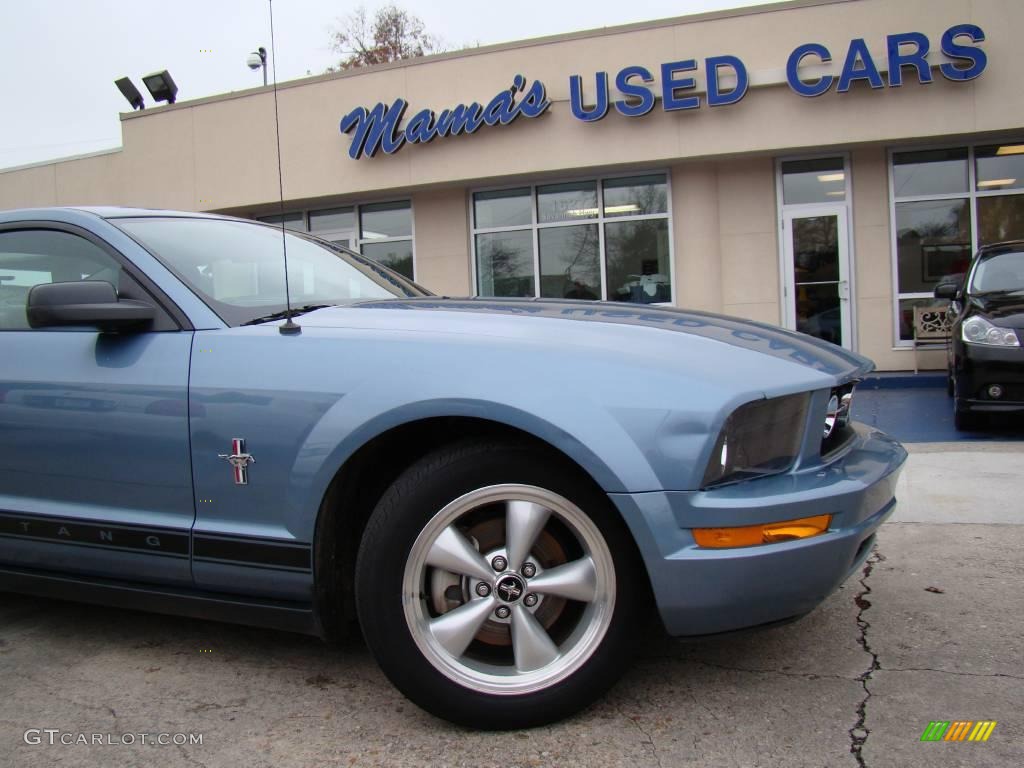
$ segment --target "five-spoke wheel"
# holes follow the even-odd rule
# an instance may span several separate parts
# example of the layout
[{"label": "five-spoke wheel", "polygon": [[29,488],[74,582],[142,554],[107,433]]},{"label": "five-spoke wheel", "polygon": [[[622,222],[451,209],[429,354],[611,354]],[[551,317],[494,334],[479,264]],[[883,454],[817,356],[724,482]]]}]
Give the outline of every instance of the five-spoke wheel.
[{"label": "five-spoke wheel", "polygon": [[357,569],[357,606],[365,637],[389,677],[410,698],[429,711],[455,721],[486,728],[520,727],[552,721],[585,706],[617,678],[625,664],[637,609],[638,555],[606,496],[575,469],[547,459],[520,446],[473,443],[437,452],[408,469],[381,500],[364,534]]}]

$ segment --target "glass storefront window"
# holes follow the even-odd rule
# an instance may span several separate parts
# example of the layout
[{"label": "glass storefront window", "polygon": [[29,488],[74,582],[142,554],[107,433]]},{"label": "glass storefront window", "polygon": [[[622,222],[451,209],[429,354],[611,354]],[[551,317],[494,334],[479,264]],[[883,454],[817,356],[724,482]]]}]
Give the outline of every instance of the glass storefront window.
[{"label": "glass storefront window", "polygon": [[354,231],[355,225],[355,213],[353,207],[347,207],[316,211],[311,211],[309,215],[310,225],[310,231],[316,233],[324,231]]},{"label": "glass storefront window", "polygon": [[667,183],[664,175],[651,175],[609,179],[605,180],[603,186],[604,216],[611,217],[667,213]]},{"label": "glass storefront window", "polygon": [[543,223],[579,220],[589,218],[597,218],[598,214],[596,182],[590,181],[541,186],[537,188],[538,222]]},{"label": "glass storefront window", "polygon": [[943,276],[965,271],[972,254],[969,205],[966,199],[916,201],[896,203],[897,271],[901,293],[930,292]]},{"label": "glass storefront window", "polygon": [[1014,189],[1024,189],[1024,144],[1008,144],[980,147],[975,149],[976,167],[976,190],[981,191],[998,191]]},{"label": "glass storefront window", "polygon": [[360,206],[361,235],[362,240],[401,237],[408,237],[412,235],[412,219],[410,206],[407,201],[388,203],[380,203]]},{"label": "glass storefront window", "polygon": [[509,297],[533,297],[535,293],[532,232],[527,230],[479,234],[475,238],[478,269],[478,294],[484,296]]},{"label": "glass storefront window", "polygon": [[478,296],[527,296],[595,300],[600,299],[638,303],[672,302],[672,264],[669,230],[668,180],[665,174],[650,174],[586,180],[474,193],[473,198],[473,237]]},{"label": "glass storefront window", "polygon": [[842,203],[845,199],[846,182],[843,157],[830,157],[804,160],[785,161],[781,163],[783,194],[784,205],[815,203]]},{"label": "glass storefront window", "polygon": [[642,303],[670,302],[672,298],[671,292],[668,223],[666,219],[645,220],[610,223],[605,225],[605,235],[607,259],[608,300]]},{"label": "glass storefront window", "polygon": [[295,212],[282,215],[279,214],[257,218],[257,220],[267,224],[280,225],[283,220],[285,229],[302,232],[306,231],[305,215],[301,212]]},{"label": "glass storefront window", "polygon": [[475,193],[474,198],[474,220],[476,229],[495,228],[528,225],[532,223],[531,210],[531,188],[512,189]]},{"label": "glass storefront window", "polygon": [[571,226],[541,229],[539,233],[539,250],[541,274],[540,296],[549,298],[599,299],[601,295],[598,225],[589,224],[581,226]]},{"label": "glass storefront window", "polygon": [[1024,240],[1024,194],[979,197],[977,203],[977,212],[979,243],[983,245],[1009,240]]},{"label": "glass storefront window", "polygon": [[896,321],[898,343],[912,340],[913,307],[936,304],[931,292],[942,277],[966,273],[973,255],[981,245],[1024,238],[1024,141],[1012,141],[998,144],[892,152],[893,220],[895,225]]},{"label": "glass storefront window", "polygon": [[411,279],[413,275],[413,257],[411,240],[397,240],[388,242],[364,242],[360,250],[363,255],[388,267]]},{"label": "glass storefront window", "polygon": [[[306,222],[308,218],[310,232],[318,237],[338,245],[352,249],[397,271],[410,279],[414,279],[414,269],[411,204],[409,200],[348,206],[285,214],[285,227],[299,231],[307,231]],[[282,217],[277,215],[257,219],[269,223],[281,223]]]},{"label": "glass storefront window", "polygon": [[965,193],[968,189],[968,165],[966,148],[947,149],[906,152],[898,152],[893,154],[893,188],[895,197],[914,197],[945,194]]}]

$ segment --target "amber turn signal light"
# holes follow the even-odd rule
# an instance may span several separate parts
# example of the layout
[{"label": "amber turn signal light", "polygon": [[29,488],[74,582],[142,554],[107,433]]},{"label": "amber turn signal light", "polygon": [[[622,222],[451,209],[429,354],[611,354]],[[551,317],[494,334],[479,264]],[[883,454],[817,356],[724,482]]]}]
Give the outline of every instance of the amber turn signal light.
[{"label": "amber turn signal light", "polygon": [[826,531],[830,524],[832,516],[826,514],[786,521],[739,527],[701,528],[693,529],[694,539],[699,546],[707,548],[724,548],[743,547],[788,541],[816,536]]}]

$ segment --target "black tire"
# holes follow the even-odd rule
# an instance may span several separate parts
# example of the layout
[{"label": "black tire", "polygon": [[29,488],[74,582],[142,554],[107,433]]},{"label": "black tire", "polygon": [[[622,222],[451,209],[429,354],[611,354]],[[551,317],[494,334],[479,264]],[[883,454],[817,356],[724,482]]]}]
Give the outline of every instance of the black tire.
[{"label": "black tire", "polygon": [[947,370],[947,394],[949,397],[953,397],[955,393],[955,386],[953,377],[951,372]]},{"label": "black tire", "polygon": [[980,426],[980,421],[978,416],[964,409],[960,403],[960,399],[954,395],[954,425],[957,431],[972,431],[977,430]]},{"label": "black tire", "polygon": [[[367,525],[358,553],[355,589],[358,616],[366,642],[387,676],[401,692],[424,710],[449,721],[474,728],[497,730],[531,727],[557,721],[586,707],[608,690],[626,669],[637,634],[637,627],[649,604],[646,578],[635,543],[607,496],[589,479],[562,459],[526,446],[476,440],[446,448],[425,457],[406,470],[380,500]],[[415,575],[413,546],[439,512],[457,499],[480,489],[512,483],[540,488],[570,500],[597,527],[614,564],[614,604],[602,638],[579,668],[548,686],[525,693],[499,694],[474,688],[443,673],[417,643],[402,596],[407,587],[406,570]],[[421,581],[420,605],[431,606],[425,581]],[[467,658],[480,641],[478,632],[462,658]],[[491,599],[496,606],[500,584],[496,581]],[[509,637],[514,635],[510,620]]]}]

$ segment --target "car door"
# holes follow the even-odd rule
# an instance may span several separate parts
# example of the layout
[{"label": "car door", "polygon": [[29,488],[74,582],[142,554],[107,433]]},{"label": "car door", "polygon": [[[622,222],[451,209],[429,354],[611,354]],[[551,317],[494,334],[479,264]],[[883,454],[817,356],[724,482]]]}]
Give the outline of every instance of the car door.
[{"label": "car door", "polygon": [[[190,584],[190,529],[195,519],[189,451],[187,385],[192,334],[171,317],[133,275],[131,263],[91,232],[67,224],[6,225],[0,226],[0,568],[64,573],[163,584]],[[159,307],[152,328],[140,332],[102,333],[87,327],[30,329],[25,310],[28,292],[35,284],[86,279],[112,282],[121,297],[147,300]]]}]

